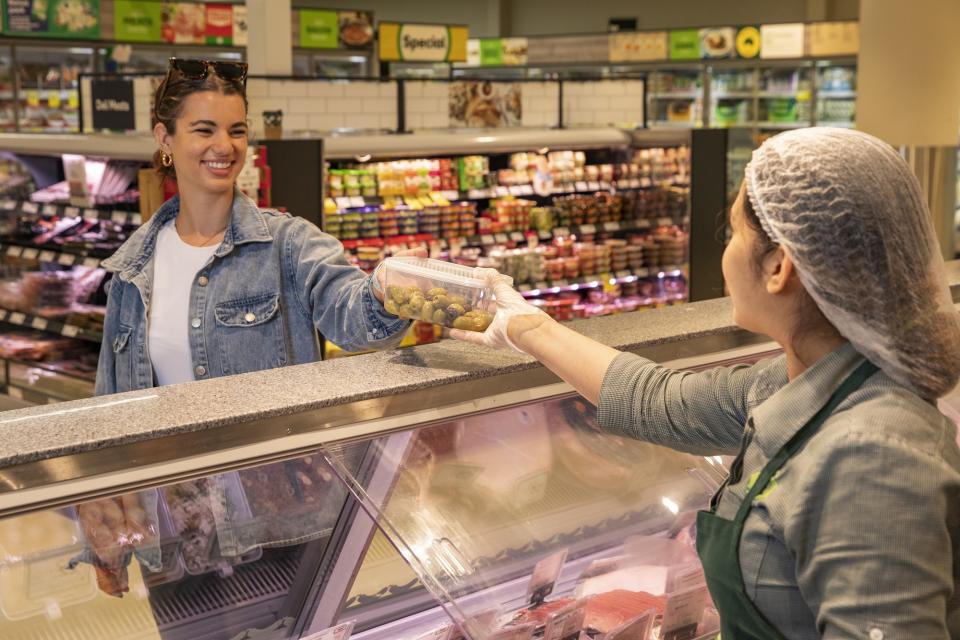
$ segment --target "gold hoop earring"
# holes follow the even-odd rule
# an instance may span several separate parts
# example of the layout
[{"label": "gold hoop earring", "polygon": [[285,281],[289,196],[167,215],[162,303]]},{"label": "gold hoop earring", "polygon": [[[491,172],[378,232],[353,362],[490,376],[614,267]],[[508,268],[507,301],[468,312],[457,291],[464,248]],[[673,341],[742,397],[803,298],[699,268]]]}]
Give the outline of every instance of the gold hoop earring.
[{"label": "gold hoop earring", "polygon": [[161,156],[160,158],[162,166],[168,168],[173,165],[173,156],[165,152],[161,152]]}]

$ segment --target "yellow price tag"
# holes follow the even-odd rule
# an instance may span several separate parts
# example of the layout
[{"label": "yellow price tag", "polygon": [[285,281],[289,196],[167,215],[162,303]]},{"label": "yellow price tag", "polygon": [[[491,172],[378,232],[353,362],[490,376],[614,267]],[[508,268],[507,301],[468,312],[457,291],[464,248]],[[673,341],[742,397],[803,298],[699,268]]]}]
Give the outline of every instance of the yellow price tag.
[{"label": "yellow price tag", "polygon": [[450,202],[445,198],[438,192],[430,192],[430,198],[432,199],[432,203],[438,206],[449,206]]},{"label": "yellow price tag", "polygon": [[324,199],[324,213],[331,214],[337,213],[338,209],[335,201],[331,198],[328,197]]},{"label": "yellow price tag", "polygon": [[410,209],[415,210],[422,210],[423,206],[418,198],[410,197],[404,197],[404,202]]},{"label": "yellow price tag", "polygon": [[435,205],[434,200],[430,197],[426,195],[422,195],[417,198],[421,205],[425,207],[431,207]]},{"label": "yellow price tag", "polygon": [[79,93],[75,91],[69,91],[67,97],[69,109],[75,109],[79,108]]},{"label": "yellow price tag", "polygon": [[812,95],[811,91],[807,90],[802,90],[797,92],[796,96],[797,102],[808,102],[812,99]]},{"label": "yellow price tag", "polygon": [[59,108],[61,105],[61,96],[59,92],[55,91],[49,91],[47,99],[47,103],[50,108]]},{"label": "yellow price tag", "polygon": [[38,107],[40,104],[40,97],[39,92],[34,90],[35,91],[26,91],[26,102],[27,106],[34,107]]}]

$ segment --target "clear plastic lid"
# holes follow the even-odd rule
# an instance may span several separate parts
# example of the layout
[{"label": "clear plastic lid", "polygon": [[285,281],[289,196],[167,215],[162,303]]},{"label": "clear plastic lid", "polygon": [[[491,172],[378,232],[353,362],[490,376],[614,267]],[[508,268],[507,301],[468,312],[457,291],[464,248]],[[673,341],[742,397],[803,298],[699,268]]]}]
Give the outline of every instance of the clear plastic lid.
[{"label": "clear plastic lid", "polygon": [[385,268],[408,275],[445,281],[467,287],[480,288],[486,287],[486,280],[476,275],[476,268],[428,258],[406,257],[390,257],[385,260]]}]

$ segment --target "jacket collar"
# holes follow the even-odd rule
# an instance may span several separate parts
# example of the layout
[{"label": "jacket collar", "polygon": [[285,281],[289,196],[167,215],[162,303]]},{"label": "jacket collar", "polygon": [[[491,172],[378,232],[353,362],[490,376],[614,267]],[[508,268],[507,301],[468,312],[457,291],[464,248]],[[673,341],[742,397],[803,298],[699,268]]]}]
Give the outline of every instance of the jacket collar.
[{"label": "jacket collar", "polygon": [[785,360],[777,380],[758,379],[751,393],[759,403],[751,412],[755,428],[755,440],[768,458],[772,457],[824,406],[850,373],[863,361],[863,357],[850,343],[846,343],[820,360],[793,380],[787,382]]},{"label": "jacket collar", "polygon": [[[141,227],[109,258],[102,263],[103,268],[117,273],[122,280],[129,281],[143,270],[144,266],[152,259],[160,229],[179,214],[179,195],[165,202],[157,211],[147,224]],[[216,257],[223,257],[232,251],[235,246],[256,242],[269,242],[273,239],[263,214],[252,199],[235,188],[229,224],[223,240],[215,253]]]}]

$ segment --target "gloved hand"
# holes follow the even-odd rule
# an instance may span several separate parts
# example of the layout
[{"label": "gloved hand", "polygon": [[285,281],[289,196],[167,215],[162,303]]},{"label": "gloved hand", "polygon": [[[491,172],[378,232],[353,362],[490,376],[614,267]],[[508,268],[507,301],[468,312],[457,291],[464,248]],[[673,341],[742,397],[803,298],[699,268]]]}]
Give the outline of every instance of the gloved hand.
[{"label": "gloved hand", "polygon": [[530,315],[540,315],[549,318],[542,310],[530,304],[511,286],[512,280],[494,269],[480,268],[477,274],[485,279],[487,284],[492,290],[496,299],[496,311],[493,321],[484,333],[455,329],[450,330],[450,337],[463,341],[496,349],[512,349],[521,353],[526,353],[510,341],[508,334],[508,327],[511,320],[517,316]]},{"label": "gloved hand", "polygon": [[[384,261],[381,261],[374,270],[371,290],[375,298],[382,304],[384,301],[384,292],[386,284],[385,275]],[[424,258],[428,257],[427,249],[422,248],[414,248],[400,251],[391,255],[394,257],[413,257]]]}]

